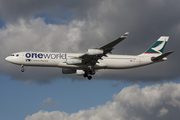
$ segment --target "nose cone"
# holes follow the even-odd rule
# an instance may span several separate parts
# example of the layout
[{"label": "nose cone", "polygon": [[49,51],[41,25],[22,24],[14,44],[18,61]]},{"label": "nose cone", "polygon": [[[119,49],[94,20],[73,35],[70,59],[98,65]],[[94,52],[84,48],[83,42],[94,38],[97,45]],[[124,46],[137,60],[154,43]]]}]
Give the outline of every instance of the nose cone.
[{"label": "nose cone", "polygon": [[12,63],[13,62],[13,58],[10,56],[9,56],[5,58],[5,60]]},{"label": "nose cone", "polygon": [[10,62],[10,57],[9,56],[4,59],[9,62]]},{"label": "nose cone", "polygon": [[15,64],[19,64],[17,65],[22,64],[21,62],[23,62],[21,61],[23,60],[18,57],[13,56],[9,56],[4,59],[9,62]]}]

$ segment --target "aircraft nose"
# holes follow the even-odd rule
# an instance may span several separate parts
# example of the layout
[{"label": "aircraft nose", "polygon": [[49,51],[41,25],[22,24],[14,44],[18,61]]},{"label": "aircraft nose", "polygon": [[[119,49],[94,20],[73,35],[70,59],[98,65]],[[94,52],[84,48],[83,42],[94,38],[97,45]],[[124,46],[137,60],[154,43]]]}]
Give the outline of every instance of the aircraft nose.
[{"label": "aircraft nose", "polygon": [[9,56],[5,58],[5,60],[11,63],[17,64],[21,64],[21,59],[18,58],[20,57]]},{"label": "aircraft nose", "polygon": [[6,61],[11,62],[11,58],[9,56],[5,58]]}]

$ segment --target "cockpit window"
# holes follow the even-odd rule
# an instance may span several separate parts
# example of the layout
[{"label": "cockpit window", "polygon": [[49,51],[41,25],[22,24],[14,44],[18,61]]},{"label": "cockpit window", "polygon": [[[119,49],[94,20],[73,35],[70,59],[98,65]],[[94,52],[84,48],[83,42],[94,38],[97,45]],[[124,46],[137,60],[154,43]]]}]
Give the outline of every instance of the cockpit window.
[{"label": "cockpit window", "polygon": [[11,56],[14,56],[14,54],[11,54]]}]

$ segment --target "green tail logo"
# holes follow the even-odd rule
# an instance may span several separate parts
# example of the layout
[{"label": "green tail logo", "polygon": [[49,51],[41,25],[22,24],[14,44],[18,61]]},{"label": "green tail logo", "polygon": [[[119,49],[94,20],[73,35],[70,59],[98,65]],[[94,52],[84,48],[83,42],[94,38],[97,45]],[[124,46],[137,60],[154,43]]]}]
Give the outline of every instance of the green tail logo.
[{"label": "green tail logo", "polygon": [[169,37],[163,36],[159,38],[148,50],[143,53],[148,54],[155,54],[153,53],[158,54],[162,54],[167,42]]}]

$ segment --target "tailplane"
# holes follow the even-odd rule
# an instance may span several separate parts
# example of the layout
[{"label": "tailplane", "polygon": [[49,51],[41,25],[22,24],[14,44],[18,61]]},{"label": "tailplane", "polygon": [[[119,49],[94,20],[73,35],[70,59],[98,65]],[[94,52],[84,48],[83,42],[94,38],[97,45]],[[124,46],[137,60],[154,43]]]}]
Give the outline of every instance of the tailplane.
[{"label": "tailplane", "polygon": [[165,53],[156,57],[152,57],[151,60],[154,62],[162,61],[167,60],[166,56],[167,56],[174,52],[175,51],[172,51]]}]

